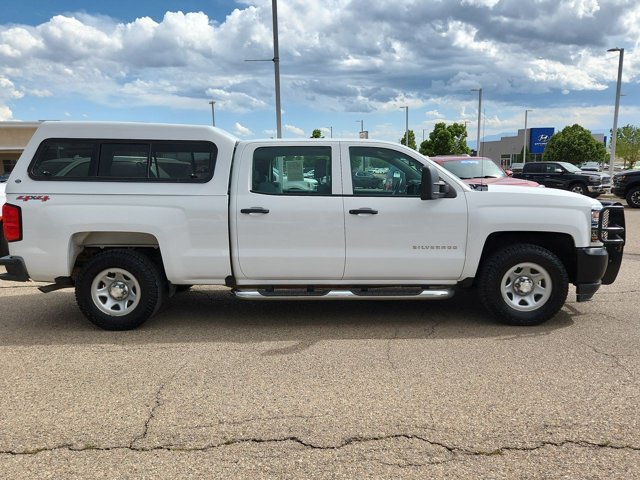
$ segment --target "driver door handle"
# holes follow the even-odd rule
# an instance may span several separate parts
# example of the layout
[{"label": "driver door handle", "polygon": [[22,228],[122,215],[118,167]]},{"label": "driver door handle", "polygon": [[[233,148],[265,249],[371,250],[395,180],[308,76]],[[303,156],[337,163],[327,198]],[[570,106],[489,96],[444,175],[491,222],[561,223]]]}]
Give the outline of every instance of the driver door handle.
[{"label": "driver door handle", "polygon": [[373,215],[378,214],[378,211],[370,208],[362,208],[358,209],[355,209],[349,210],[349,213],[354,215],[365,214]]}]

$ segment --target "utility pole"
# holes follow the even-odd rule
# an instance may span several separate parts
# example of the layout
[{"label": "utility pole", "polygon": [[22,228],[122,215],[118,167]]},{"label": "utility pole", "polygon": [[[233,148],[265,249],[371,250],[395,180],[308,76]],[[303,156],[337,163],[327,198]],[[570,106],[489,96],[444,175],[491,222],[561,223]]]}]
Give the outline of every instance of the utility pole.
[{"label": "utility pole", "polygon": [[215,128],[215,111],[214,107],[216,102],[212,100],[213,101],[209,101],[210,106],[211,104],[212,114],[212,124]]},{"label": "utility pole", "polygon": [[618,71],[616,92],[614,112],[613,128],[611,137],[610,148],[610,155],[609,174],[613,182],[616,144],[617,138],[617,126],[619,110],[619,106],[621,93],[621,87],[623,63],[624,52],[624,48],[613,48],[608,50],[608,52],[619,51],[619,56]]},{"label": "utility pole", "polygon": [[274,64],[275,84],[276,121],[277,123],[277,138],[282,138],[281,111],[280,84],[279,49],[278,34],[277,9],[277,0],[272,0],[273,33],[273,39],[274,55],[273,60]]}]

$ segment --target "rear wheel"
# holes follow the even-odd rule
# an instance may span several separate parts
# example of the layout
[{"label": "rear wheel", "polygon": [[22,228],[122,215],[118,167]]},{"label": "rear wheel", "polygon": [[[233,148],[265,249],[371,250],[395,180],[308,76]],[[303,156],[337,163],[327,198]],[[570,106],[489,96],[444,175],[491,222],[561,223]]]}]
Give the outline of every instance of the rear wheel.
[{"label": "rear wheel", "polygon": [[94,256],[84,265],[76,281],[76,299],[81,311],[92,323],[106,330],[129,330],[137,327],[157,312],[166,297],[167,283],[159,267],[147,255],[131,250],[109,250]]},{"label": "rear wheel", "polygon": [[640,208],[640,186],[637,186],[631,189],[630,189],[626,196],[626,200],[629,206],[633,208]]},{"label": "rear wheel", "polygon": [[540,246],[528,244],[512,245],[494,253],[483,266],[480,272],[478,284],[478,291],[481,302],[490,313],[509,325],[525,326],[540,324],[552,317],[562,308],[568,293],[568,278],[565,267],[555,254]]}]

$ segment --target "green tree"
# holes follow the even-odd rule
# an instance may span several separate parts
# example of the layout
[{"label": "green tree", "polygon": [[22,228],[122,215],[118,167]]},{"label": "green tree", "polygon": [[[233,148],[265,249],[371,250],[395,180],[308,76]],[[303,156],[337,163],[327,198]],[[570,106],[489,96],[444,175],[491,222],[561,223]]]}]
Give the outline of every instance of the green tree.
[{"label": "green tree", "polygon": [[324,138],[320,129],[314,129],[310,138]]},{"label": "green tree", "polygon": [[633,168],[635,164],[640,158],[640,129],[629,124],[619,129],[618,127],[616,143],[616,156],[621,156],[624,160],[624,168]]},{"label": "green tree", "polygon": [[466,125],[457,123],[447,126],[443,121],[435,124],[433,131],[429,133],[429,138],[420,144],[420,153],[431,156],[453,154],[468,154],[472,152],[466,143],[467,134]]},{"label": "green tree", "polygon": [[595,140],[589,130],[577,124],[566,127],[561,131],[553,135],[545,148],[543,156],[543,161],[563,161],[578,165],[586,161],[591,161],[604,162],[607,156],[606,148],[603,144]]},{"label": "green tree", "polygon": [[454,123],[446,128],[451,132],[453,138],[454,144],[451,154],[471,154],[471,149],[467,146],[466,140],[468,135],[467,130],[465,125],[461,123]]},{"label": "green tree", "polygon": [[[410,148],[411,148],[415,150],[417,149],[417,143],[416,145],[415,135],[413,130],[408,130],[409,149]],[[407,136],[403,135],[399,142],[403,145],[406,145],[406,137]]]}]

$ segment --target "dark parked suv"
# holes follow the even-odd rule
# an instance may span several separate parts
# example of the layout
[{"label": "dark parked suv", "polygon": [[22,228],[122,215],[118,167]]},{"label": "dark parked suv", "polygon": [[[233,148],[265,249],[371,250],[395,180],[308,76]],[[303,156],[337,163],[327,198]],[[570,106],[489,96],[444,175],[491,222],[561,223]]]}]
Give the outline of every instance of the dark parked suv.
[{"label": "dark parked suv", "polygon": [[619,197],[625,198],[629,206],[633,208],[640,208],[640,170],[630,170],[618,173],[614,175],[612,193]]},{"label": "dark parked suv", "polygon": [[567,162],[551,162],[543,161],[541,162],[528,162],[524,164],[523,169],[521,173],[514,173],[513,177],[534,181],[551,188],[558,188],[586,195],[595,198],[604,193],[608,192],[610,188],[610,178],[607,174],[603,174],[598,172],[584,172],[574,165]]}]

